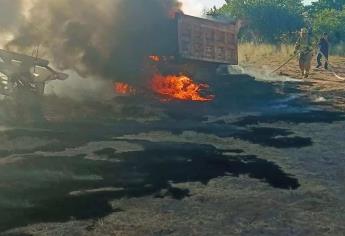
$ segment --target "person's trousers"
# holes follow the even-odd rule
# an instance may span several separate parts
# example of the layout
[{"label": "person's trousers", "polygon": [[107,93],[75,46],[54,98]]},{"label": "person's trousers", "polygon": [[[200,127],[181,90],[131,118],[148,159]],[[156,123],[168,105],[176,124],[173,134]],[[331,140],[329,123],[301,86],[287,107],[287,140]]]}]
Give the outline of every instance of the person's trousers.
[{"label": "person's trousers", "polygon": [[318,52],[317,59],[317,63],[318,63],[317,67],[321,67],[322,65],[322,64],[321,60],[324,55],[326,60],[326,61],[324,65],[324,68],[327,69],[328,69],[328,53],[320,52]]}]

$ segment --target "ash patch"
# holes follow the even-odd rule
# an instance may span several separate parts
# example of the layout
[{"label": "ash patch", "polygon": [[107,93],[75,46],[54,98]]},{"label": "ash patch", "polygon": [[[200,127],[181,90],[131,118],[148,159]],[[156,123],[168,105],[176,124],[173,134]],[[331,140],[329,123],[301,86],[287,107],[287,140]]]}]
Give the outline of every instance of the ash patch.
[{"label": "ash patch", "polygon": [[156,143],[145,143],[146,150],[140,154],[133,152],[123,154],[126,161],[132,164],[138,172],[147,173],[146,180],[159,185],[170,182],[176,183],[193,182],[200,182],[206,185],[212,179],[224,176],[232,176],[237,177],[241,175],[248,175],[249,177],[258,179],[268,183],[273,187],[285,189],[295,189],[299,187],[298,181],[282,171],[281,168],[272,162],[260,159],[253,155],[238,154],[239,150],[237,150],[233,153],[229,150],[220,150],[208,145]]},{"label": "ash patch", "polygon": [[241,119],[234,123],[234,125],[244,126],[249,125],[254,125],[262,123],[267,123],[269,124],[279,122],[283,122],[295,124],[304,123],[331,123],[345,120],[344,112],[324,111],[320,111],[316,110],[314,111],[305,112],[291,113],[285,113],[273,114],[258,116],[248,116]]},{"label": "ash patch", "polygon": [[209,135],[214,135],[220,138],[230,138],[237,139],[250,142],[254,144],[258,144],[265,147],[272,147],[280,149],[289,148],[301,148],[311,146],[313,145],[313,141],[311,137],[304,137],[296,135],[296,133],[290,129],[276,128],[255,126],[243,127],[237,127],[231,124],[227,124],[223,122],[218,122],[210,124],[204,124],[197,126],[197,125],[186,127],[184,126],[172,129],[166,129],[170,132],[175,135],[181,135],[187,131],[197,133],[201,133]]},{"label": "ash patch", "polygon": [[248,141],[265,146],[269,146],[279,148],[300,148],[310,146],[313,144],[311,137],[305,137],[295,136],[294,133],[285,129],[274,128],[262,127],[253,127],[246,131],[240,132],[234,135],[235,138],[239,138]]},{"label": "ash patch", "polygon": [[[282,171],[280,167],[273,163],[251,155],[239,154],[241,150],[220,150],[208,145],[140,142],[145,150],[120,153],[110,148],[93,151],[93,155],[101,155],[106,161],[86,160],[84,155],[73,157],[37,157],[28,162],[17,164],[24,173],[22,175],[16,171],[16,182],[7,186],[0,186],[0,190],[9,201],[16,201],[27,202],[31,207],[21,207],[15,204],[9,207],[0,203],[0,231],[4,231],[9,229],[31,224],[46,222],[67,222],[72,219],[80,220],[101,218],[114,212],[123,211],[119,208],[113,209],[109,202],[116,199],[150,196],[154,198],[171,198],[179,200],[190,196],[190,190],[178,188],[174,184],[193,182],[199,182],[206,185],[213,179],[226,176],[237,177],[245,175],[267,183],[275,188],[286,189],[297,189],[300,185],[297,179]],[[38,175],[38,171],[44,171],[47,175],[54,172],[65,173],[65,177],[51,179],[47,176],[40,180],[39,187],[21,188],[17,184],[32,186],[32,179],[27,176],[32,172]],[[12,171],[15,166],[7,166],[0,176],[5,180]],[[100,176],[96,179],[78,178],[68,178],[68,175],[89,176]],[[84,194],[70,194],[79,190]],[[114,158],[117,162],[111,162]],[[95,188],[99,191],[91,191]]]}]

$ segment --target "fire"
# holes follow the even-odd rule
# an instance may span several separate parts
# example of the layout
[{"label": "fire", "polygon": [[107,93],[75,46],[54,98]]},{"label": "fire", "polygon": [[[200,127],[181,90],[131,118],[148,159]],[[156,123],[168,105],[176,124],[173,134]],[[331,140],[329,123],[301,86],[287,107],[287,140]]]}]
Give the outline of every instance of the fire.
[{"label": "fire", "polygon": [[117,94],[122,95],[128,95],[133,94],[135,93],[135,89],[128,84],[121,82],[117,82],[115,83],[114,84],[114,90]]},{"label": "fire", "polygon": [[151,61],[155,62],[159,62],[161,60],[160,57],[155,55],[152,55],[148,57],[152,60]]},{"label": "fire", "polygon": [[164,76],[160,74],[155,74],[152,80],[152,89],[157,93],[164,96],[164,97],[182,100],[198,101],[203,102],[210,101],[214,99],[214,95],[204,96],[200,94],[201,90],[206,89],[209,87],[207,84],[200,84],[194,83],[192,79],[184,75],[176,76],[178,75],[170,75]]}]

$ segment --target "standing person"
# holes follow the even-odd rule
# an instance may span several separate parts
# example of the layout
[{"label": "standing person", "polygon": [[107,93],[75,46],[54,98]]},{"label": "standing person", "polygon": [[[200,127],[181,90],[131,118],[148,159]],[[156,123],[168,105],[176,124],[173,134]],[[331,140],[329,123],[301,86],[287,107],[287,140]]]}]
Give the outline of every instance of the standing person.
[{"label": "standing person", "polygon": [[310,17],[308,13],[309,12],[304,12],[302,15],[304,20],[304,24],[307,30],[308,34],[310,38],[313,36],[313,29],[312,25],[313,25]]},{"label": "standing person", "polygon": [[327,70],[328,68],[328,63],[329,47],[328,34],[326,33],[325,32],[319,41],[318,46],[317,64],[318,63],[316,68],[320,68],[322,66],[322,62],[321,61],[322,57],[325,57],[326,62],[325,60],[324,68]]},{"label": "standing person", "polygon": [[308,32],[307,28],[302,28],[300,32],[299,38],[297,41],[295,45],[295,54],[298,53],[299,61],[299,65],[302,75],[302,77],[306,78],[309,76],[309,72],[311,67],[311,62],[313,55],[312,39]]}]

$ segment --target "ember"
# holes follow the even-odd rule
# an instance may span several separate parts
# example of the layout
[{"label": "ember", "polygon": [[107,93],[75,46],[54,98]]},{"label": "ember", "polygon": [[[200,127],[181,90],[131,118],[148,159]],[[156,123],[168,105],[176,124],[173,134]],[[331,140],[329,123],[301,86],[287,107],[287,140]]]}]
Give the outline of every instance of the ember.
[{"label": "ember", "polygon": [[120,82],[116,82],[115,84],[114,82],[114,90],[117,94],[122,95],[130,95],[135,93],[135,89],[129,85],[125,83]]},{"label": "ember", "polygon": [[175,75],[170,75],[164,76],[160,74],[155,74],[152,80],[152,89],[157,93],[164,96],[164,97],[181,100],[199,101],[202,102],[210,101],[214,99],[213,95],[204,96],[200,94],[201,90],[210,87],[206,84],[200,84],[194,83],[192,79],[184,75],[177,76]]},{"label": "ember", "polygon": [[150,60],[154,62],[159,62],[161,60],[159,56],[152,55],[148,57],[150,58]]}]

